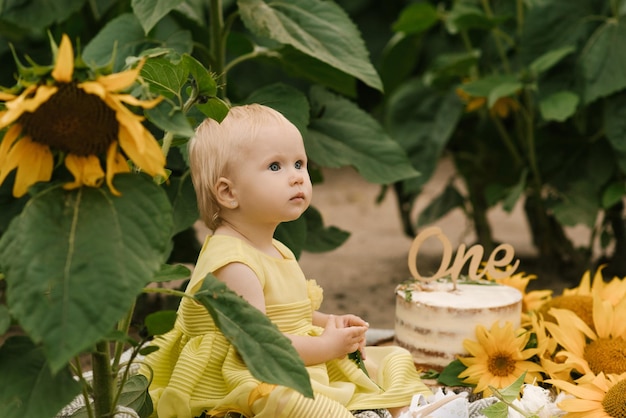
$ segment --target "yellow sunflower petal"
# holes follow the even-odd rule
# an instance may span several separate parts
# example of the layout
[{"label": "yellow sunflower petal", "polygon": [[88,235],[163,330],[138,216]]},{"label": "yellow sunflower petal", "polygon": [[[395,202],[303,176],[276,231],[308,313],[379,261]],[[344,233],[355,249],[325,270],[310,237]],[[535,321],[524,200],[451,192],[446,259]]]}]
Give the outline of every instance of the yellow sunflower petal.
[{"label": "yellow sunflower petal", "polygon": [[139,64],[133,69],[118,73],[110,74],[112,75],[102,76],[97,78],[96,82],[102,85],[107,91],[112,92],[123,90],[129,87],[134,83],[138,76],[145,61],[146,60],[141,60]]},{"label": "yellow sunflower petal", "polygon": [[582,385],[580,384],[574,384],[569,382],[557,380],[547,380],[546,382],[551,384],[556,387],[580,399],[599,401],[602,401],[604,395],[603,391],[602,391],[593,385],[589,384]]},{"label": "yellow sunflower petal", "polygon": [[129,172],[130,169],[126,160],[123,155],[118,152],[118,146],[116,141],[109,146],[107,153],[107,157],[106,182],[112,194],[119,196],[122,194],[113,186],[113,178],[115,174]]},{"label": "yellow sunflower petal", "polygon": [[[5,161],[10,150],[13,145],[18,138],[22,130],[22,126],[19,124],[14,124],[9,127],[0,143],[0,173],[5,165]],[[0,180],[0,185],[2,182]]]},{"label": "yellow sunflower petal", "polygon": [[125,94],[127,95],[117,94],[116,97],[118,99],[122,102],[135,106],[142,107],[148,109],[152,108],[162,101],[163,97],[161,96],[151,100],[141,100],[131,95]]},{"label": "yellow sunflower petal", "polygon": [[23,196],[27,192],[29,187],[39,181],[49,181],[51,177],[53,166],[53,157],[49,147],[45,146],[33,141],[28,137],[23,137],[16,142],[7,155],[5,162],[0,173],[0,184],[4,181],[8,173],[17,167],[17,172],[12,195],[18,198]]},{"label": "yellow sunflower petal", "polygon": [[3,92],[0,92],[0,101],[7,101],[15,99],[18,96],[15,96],[15,95]]},{"label": "yellow sunflower petal", "polygon": [[595,296],[593,303],[593,319],[596,332],[599,338],[609,338],[612,333],[614,323],[613,308],[611,302],[601,300],[599,296]]},{"label": "yellow sunflower petal", "polygon": [[55,66],[52,72],[52,77],[58,82],[67,83],[71,82],[74,70],[74,55],[71,42],[68,36],[65,33],[62,37],[60,45],[58,50],[58,54]]},{"label": "yellow sunflower petal", "polygon": [[151,133],[144,129],[139,132],[139,137],[135,136],[128,130],[126,125],[120,124],[119,131],[119,140],[120,146],[126,155],[142,170],[153,176],[158,174],[166,178],[166,173],[164,168],[165,164],[165,158],[160,147]]},{"label": "yellow sunflower petal", "polygon": [[69,190],[77,188],[83,185],[91,187],[99,187],[102,183],[104,179],[104,172],[97,157],[95,155],[79,156],[69,153],[65,159],[65,164],[68,170],[74,175],[74,182],[69,182],[64,185],[64,189]]}]

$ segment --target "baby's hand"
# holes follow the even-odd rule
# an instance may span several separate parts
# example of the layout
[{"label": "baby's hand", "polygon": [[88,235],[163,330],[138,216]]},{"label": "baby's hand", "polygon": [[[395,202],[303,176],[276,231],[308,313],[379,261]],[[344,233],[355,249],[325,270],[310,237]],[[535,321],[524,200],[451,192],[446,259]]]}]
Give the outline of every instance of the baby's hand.
[{"label": "baby's hand", "polygon": [[358,326],[362,326],[369,327],[369,323],[365,321],[361,318],[355,315],[351,314],[347,314],[336,316],[337,320],[340,325],[339,326],[345,327]]},{"label": "baby's hand", "polygon": [[[337,317],[340,324],[344,327],[366,327],[366,332],[370,324],[358,316],[351,314],[345,314]],[[364,334],[358,349],[361,353],[361,357],[364,361],[366,358],[365,348],[366,344],[366,337],[364,332]]]},{"label": "baby's hand", "polygon": [[333,315],[329,315],[324,331],[320,337],[325,341],[325,346],[333,358],[343,358],[348,354],[357,350],[361,351],[365,345],[365,333],[368,327],[364,325],[346,325],[344,316],[337,317]]}]

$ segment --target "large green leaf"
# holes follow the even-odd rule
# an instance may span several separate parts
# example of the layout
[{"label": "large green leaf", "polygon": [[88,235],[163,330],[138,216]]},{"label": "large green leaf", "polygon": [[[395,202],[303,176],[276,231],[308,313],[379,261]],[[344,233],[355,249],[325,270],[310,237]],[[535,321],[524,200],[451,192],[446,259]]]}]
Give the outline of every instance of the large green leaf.
[{"label": "large green leaf", "polygon": [[86,187],[73,191],[65,191],[59,187],[50,188],[34,196],[10,226],[8,231],[0,242],[0,262],[5,269],[8,288],[7,301],[11,312],[23,328],[36,343],[42,342],[52,371],[57,372],[73,357],[103,338],[126,313],[145,284],[152,279],[163,263],[172,228],[171,206],[163,190],[144,175],[116,175],[115,186],[123,195],[117,198],[103,188],[97,189]]},{"label": "large green leaf", "polygon": [[357,85],[355,77],[340,70],[310,55],[304,53],[288,45],[279,50],[281,68],[288,74],[298,78],[302,78],[308,80],[314,84],[320,84],[340,94],[350,97],[356,97],[357,93]]},{"label": "large green leaf", "polygon": [[626,173],[626,94],[622,93],[608,98],[605,102],[604,111],[604,125],[607,138],[614,151],[620,168],[623,173]]},{"label": "large green leaf", "polygon": [[463,112],[463,104],[454,92],[442,92],[431,87],[425,86],[421,80],[416,80],[405,84],[395,92],[389,100],[389,104],[385,118],[388,129],[394,139],[405,149],[414,167],[417,167],[422,175],[410,181],[413,190],[418,190],[433,174],[442,152],[455,130]]},{"label": "large green leaf", "polygon": [[603,3],[596,0],[578,0],[574,2],[567,0],[552,0],[544,2],[537,2],[525,12],[522,35],[520,41],[520,57],[524,65],[528,65],[539,57],[550,51],[572,45],[577,45],[588,37],[593,27],[597,25],[597,20],[588,18],[599,14],[599,8],[603,7]]},{"label": "large green leaf", "polygon": [[197,201],[191,178],[189,169],[181,177],[170,178],[169,184],[164,186],[172,205],[173,211],[173,218],[174,224],[173,231],[174,235],[192,226],[199,218],[199,214],[197,206]]},{"label": "large green leaf", "polygon": [[0,15],[3,21],[12,23],[19,27],[25,27],[37,30],[48,27],[54,23],[63,21],[76,12],[88,1],[86,0],[69,0],[39,1],[5,0],[0,3]]},{"label": "large green leaf", "polygon": [[439,18],[437,10],[434,6],[428,3],[413,3],[404,8],[396,21],[393,25],[393,30],[397,32],[403,32],[407,34],[418,34],[427,30],[438,22]]},{"label": "large green leaf", "polygon": [[131,4],[134,12],[141,24],[146,35],[155,26],[158,21],[179,5],[185,1],[183,0],[132,0]]},{"label": "large green leaf", "polygon": [[85,62],[99,66],[107,65],[114,57],[114,69],[118,70],[124,67],[126,57],[131,56],[135,56],[141,47],[145,45],[146,40],[140,23],[133,14],[127,13],[119,16],[109,21],[85,47],[82,55]]},{"label": "large green leaf", "polygon": [[63,369],[52,375],[41,347],[36,347],[31,340],[23,336],[18,336],[8,339],[0,348],[0,400],[0,416],[4,418],[47,417],[53,417],[80,392],[80,384],[74,380],[68,369]]},{"label": "large green leaf", "polygon": [[223,334],[235,347],[253,376],[261,381],[290,387],[309,397],[314,397],[309,376],[302,360],[291,343],[268,318],[238,295],[228,289],[226,285],[212,275],[208,273],[195,297],[208,311]]},{"label": "large green leaf", "polygon": [[310,94],[310,99],[313,116],[305,140],[306,149],[311,159],[322,166],[334,168],[345,166],[354,166],[364,178],[372,183],[387,184],[404,179],[414,177],[419,174],[411,165],[401,147],[389,137],[380,124],[367,113],[356,106],[353,102],[320,88],[313,87]]},{"label": "large green leaf", "polygon": [[307,232],[306,237],[305,250],[315,253],[330,251],[339,247],[349,238],[350,233],[333,226],[325,227],[323,221],[322,217],[319,211],[313,207],[309,207],[303,215],[306,219]]},{"label": "large green leaf", "polygon": [[618,20],[611,19],[598,29],[588,41],[580,57],[585,83],[584,102],[588,104],[599,98],[608,96],[626,87],[626,52],[621,46],[622,42],[626,37],[626,21],[622,19]]},{"label": "large green leaf", "polygon": [[306,95],[299,90],[286,84],[280,83],[274,83],[256,90],[245,99],[244,103],[259,103],[270,107],[278,111],[297,127],[300,132],[305,135],[307,131],[307,127],[309,123],[310,109]]},{"label": "large green leaf", "polygon": [[288,0],[266,2],[262,0],[237,0],[242,19],[248,29],[258,36],[271,39],[293,47],[313,57],[357,78],[375,89],[382,90],[382,84],[379,77],[369,59],[369,55],[359,31],[345,11],[332,1],[310,0]]}]

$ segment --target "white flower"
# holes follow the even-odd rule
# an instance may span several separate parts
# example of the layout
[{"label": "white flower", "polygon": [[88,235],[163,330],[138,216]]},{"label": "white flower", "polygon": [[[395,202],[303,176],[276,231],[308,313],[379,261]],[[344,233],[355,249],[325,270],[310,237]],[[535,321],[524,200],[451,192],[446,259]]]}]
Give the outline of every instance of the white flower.
[{"label": "white flower", "polygon": [[562,400],[561,395],[556,399],[552,399],[552,395],[548,390],[536,385],[526,384],[523,387],[523,396],[519,399],[513,400],[513,405],[526,413],[523,415],[512,408],[509,408],[508,418],[525,418],[530,416],[540,418],[552,418],[564,416],[565,412],[559,409],[556,404]]}]

